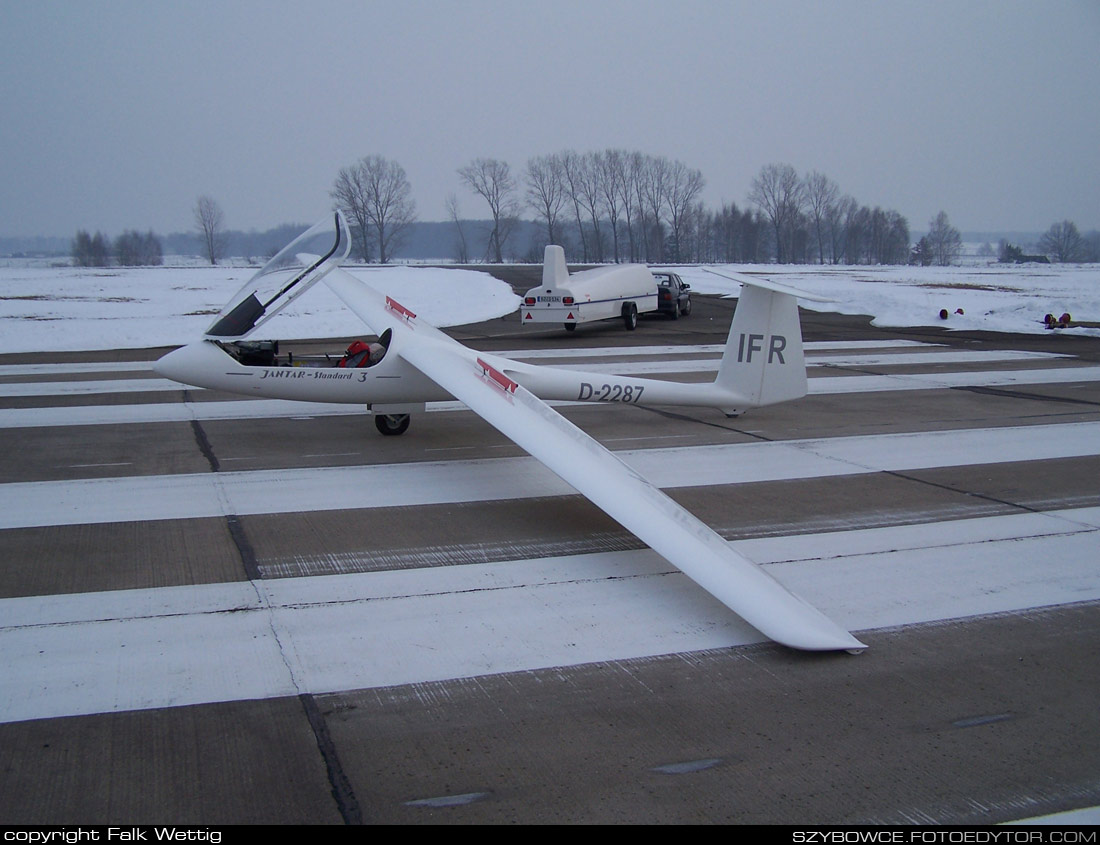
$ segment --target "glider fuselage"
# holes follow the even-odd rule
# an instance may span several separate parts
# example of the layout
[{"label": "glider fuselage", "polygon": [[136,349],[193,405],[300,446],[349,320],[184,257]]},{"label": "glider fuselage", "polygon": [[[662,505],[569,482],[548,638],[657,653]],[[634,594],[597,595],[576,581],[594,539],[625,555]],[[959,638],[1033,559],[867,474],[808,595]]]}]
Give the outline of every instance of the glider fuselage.
[{"label": "glider fuselage", "polygon": [[[302,361],[273,365],[242,364],[231,352],[232,346],[205,339],[185,346],[157,361],[156,370],[162,376],[199,387],[264,398],[365,405],[417,404],[454,399],[450,394],[389,348],[382,359],[370,367],[346,369],[334,365],[314,366]],[[554,401],[591,402],[645,405],[679,405],[733,408],[745,407],[745,398],[711,384],[687,383],[529,365],[488,353],[465,350],[474,367],[478,356],[542,399]]]}]

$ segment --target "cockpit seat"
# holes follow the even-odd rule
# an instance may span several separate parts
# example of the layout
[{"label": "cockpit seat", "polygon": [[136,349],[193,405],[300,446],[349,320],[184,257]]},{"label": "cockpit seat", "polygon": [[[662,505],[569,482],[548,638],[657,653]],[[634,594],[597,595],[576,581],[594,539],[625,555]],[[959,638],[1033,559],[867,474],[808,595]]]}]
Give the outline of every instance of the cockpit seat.
[{"label": "cockpit seat", "polygon": [[386,349],[381,343],[370,343],[360,340],[356,340],[351,343],[336,366],[340,368],[362,368],[372,366],[380,361],[385,353]]}]

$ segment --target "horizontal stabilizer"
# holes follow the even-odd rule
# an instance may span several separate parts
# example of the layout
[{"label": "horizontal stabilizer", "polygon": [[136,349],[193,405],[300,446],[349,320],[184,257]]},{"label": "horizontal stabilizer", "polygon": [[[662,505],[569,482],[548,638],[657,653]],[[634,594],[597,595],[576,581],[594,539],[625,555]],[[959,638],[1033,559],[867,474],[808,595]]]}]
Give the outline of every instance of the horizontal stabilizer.
[{"label": "horizontal stabilizer", "polygon": [[830,298],[807,292],[791,286],[760,277],[725,271],[720,272],[710,268],[703,268],[705,271],[733,281],[778,293],[782,293],[815,302],[830,302]]}]

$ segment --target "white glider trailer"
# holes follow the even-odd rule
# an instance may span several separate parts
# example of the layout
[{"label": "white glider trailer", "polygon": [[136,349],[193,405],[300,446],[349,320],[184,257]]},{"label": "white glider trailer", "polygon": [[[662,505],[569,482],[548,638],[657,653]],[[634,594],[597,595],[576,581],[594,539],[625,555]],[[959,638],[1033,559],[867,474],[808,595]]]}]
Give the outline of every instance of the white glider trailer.
[{"label": "white glider trailer", "polygon": [[637,328],[639,314],[658,311],[657,281],[645,265],[618,265],[598,268],[569,275],[562,246],[548,245],[545,249],[542,285],[526,292],[521,309],[521,322],[524,326],[551,323],[561,325],[568,331],[574,330],[578,324],[601,320],[622,319],[627,330]]}]

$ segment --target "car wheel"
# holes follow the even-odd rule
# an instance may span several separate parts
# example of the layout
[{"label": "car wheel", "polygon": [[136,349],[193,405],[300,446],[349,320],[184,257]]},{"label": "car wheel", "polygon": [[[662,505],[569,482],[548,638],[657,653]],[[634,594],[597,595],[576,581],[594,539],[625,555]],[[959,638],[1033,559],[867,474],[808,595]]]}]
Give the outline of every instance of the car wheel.
[{"label": "car wheel", "polygon": [[679,307],[677,302],[673,301],[671,304],[671,310],[667,313],[671,320],[677,320],[680,315]]},{"label": "car wheel", "polygon": [[692,299],[688,298],[682,307],[681,312],[684,316],[690,315],[692,307],[691,300]]},{"label": "car wheel", "polygon": [[402,434],[409,428],[410,422],[410,415],[406,414],[386,415],[377,413],[374,417],[376,428],[383,435],[390,436],[394,436]]}]

